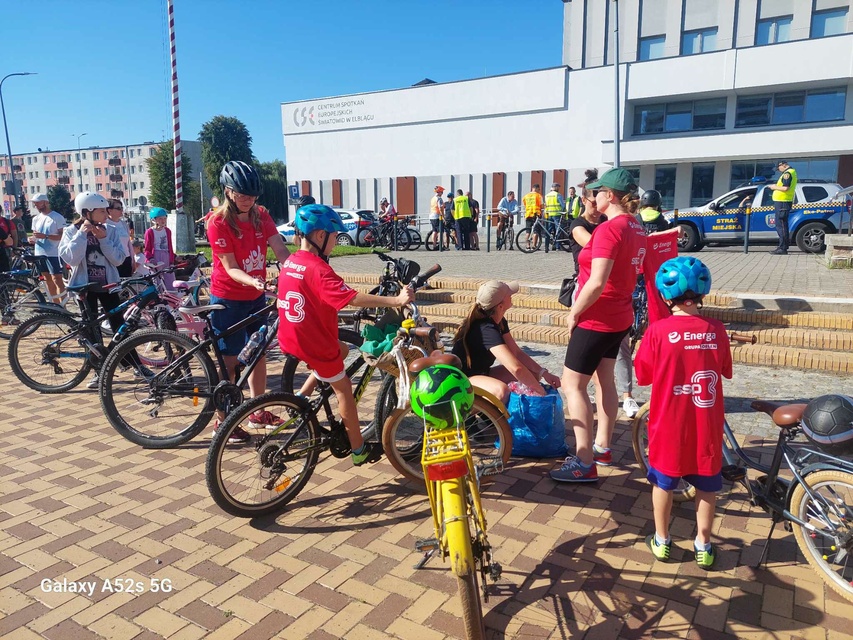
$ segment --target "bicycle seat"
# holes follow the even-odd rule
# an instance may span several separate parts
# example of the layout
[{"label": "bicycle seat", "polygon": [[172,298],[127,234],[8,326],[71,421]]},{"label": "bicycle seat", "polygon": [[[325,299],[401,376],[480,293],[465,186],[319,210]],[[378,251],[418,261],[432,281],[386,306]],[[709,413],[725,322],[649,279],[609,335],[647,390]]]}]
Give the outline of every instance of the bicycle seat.
[{"label": "bicycle seat", "polygon": [[411,362],[408,367],[410,374],[415,375],[424,369],[431,366],[440,364],[453,366],[459,368],[462,366],[461,360],[455,354],[449,353],[444,353],[437,350],[432,352],[429,356],[419,358]]},{"label": "bicycle seat", "polygon": [[210,312],[218,310],[223,310],[227,307],[221,304],[208,304],[210,305],[190,306],[182,306],[178,308],[179,312],[191,315],[194,315],[202,317]]},{"label": "bicycle seat", "polygon": [[751,407],[756,410],[765,413],[770,416],[773,421],[778,427],[786,429],[796,426],[802,418],[802,415],[807,405],[802,403],[792,404],[783,402],[755,400],[751,403]]}]

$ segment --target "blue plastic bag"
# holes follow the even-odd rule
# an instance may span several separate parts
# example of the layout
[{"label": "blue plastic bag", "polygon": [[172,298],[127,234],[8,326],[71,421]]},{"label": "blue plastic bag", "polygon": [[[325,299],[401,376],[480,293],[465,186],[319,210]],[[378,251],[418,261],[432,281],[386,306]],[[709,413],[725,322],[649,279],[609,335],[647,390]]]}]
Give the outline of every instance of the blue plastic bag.
[{"label": "blue plastic bag", "polygon": [[543,458],[553,458],[564,457],[567,452],[562,398],[557,390],[546,385],[547,396],[521,395],[512,392],[507,406],[509,417],[509,423],[512,429],[513,439],[512,456]]}]

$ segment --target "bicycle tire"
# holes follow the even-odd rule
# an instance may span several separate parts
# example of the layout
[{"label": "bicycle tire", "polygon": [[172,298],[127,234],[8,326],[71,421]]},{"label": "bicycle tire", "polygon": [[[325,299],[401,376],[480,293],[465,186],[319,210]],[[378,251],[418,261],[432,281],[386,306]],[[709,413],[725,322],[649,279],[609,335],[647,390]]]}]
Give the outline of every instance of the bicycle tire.
[{"label": "bicycle tire", "polygon": [[375,227],[366,227],[358,231],[356,235],[356,246],[365,247],[375,247],[376,243],[377,235]]},{"label": "bicycle tire", "polygon": [[[48,312],[31,317],[18,326],[9,340],[8,355],[11,368],[16,377],[26,386],[41,393],[48,394],[62,393],[78,386],[86,377],[91,369],[91,356],[88,350],[76,340],[66,340],[55,353],[56,357],[45,363],[47,345],[65,336],[78,332],[80,324],[71,317],[61,314]],[[59,359],[65,362],[79,361],[80,365],[63,382],[50,384],[38,380],[33,377],[38,371],[45,372],[49,377],[64,374]]]},{"label": "bicycle tire", "polygon": [[[644,403],[632,421],[632,445],[634,452],[635,458],[640,468],[643,477],[646,478],[649,469],[647,449],[648,449],[648,439],[647,434],[650,403]],[[673,490],[673,500],[676,502],[684,502],[693,500],[696,495],[696,491],[694,487],[682,479],[675,490]]]},{"label": "bicycle tire", "polygon": [[[796,484],[791,494],[790,512],[802,520],[821,530],[843,528],[846,535],[853,526],[850,515],[853,504],[853,474],[839,469],[827,469],[814,472],[804,477],[803,481],[814,494],[819,497],[821,505],[809,508],[815,501],[802,484]],[[853,601],[853,559],[850,554],[853,550],[849,547],[832,548],[837,545],[819,533],[812,534],[796,523],[792,522],[793,532],[798,545],[809,564],[834,591],[849,601]],[[846,552],[844,566],[829,562],[839,552]],[[831,494],[830,500],[823,494],[824,490]]]},{"label": "bicycle tire", "polygon": [[15,327],[19,325],[25,320],[38,314],[38,310],[32,307],[18,306],[25,304],[19,302],[22,297],[34,297],[33,303],[45,304],[46,299],[42,292],[29,280],[18,278],[11,278],[0,283],[0,339],[10,339]]},{"label": "bicycle tire", "polygon": [[530,254],[540,250],[542,243],[542,236],[538,234],[538,242],[531,245],[530,242],[530,238],[533,234],[532,229],[522,228],[516,236],[515,241],[517,248],[523,253]]},{"label": "bicycle tire", "polygon": [[438,238],[436,233],[431,232],[427,237],[424,242],[424,246],[427,251],[435,251],[439,250],[440,246],[440,242]]},{"label": "bicycle tire", "polygon": [[160,344],[166,357],[158,368],[164,369],[198,344],[190,338],[178,332],[153,328],[136,331],[113,348],[105,360],[100,373],[100,402],[107,420],[116,431],[128,440],[148,449],[170,448],[186,443],[200,433],[209,423],[215,412],[213,391],[219,381],[217,369],[205,350],[197,350],[186,363],[170,372],[171,380],[153,381],[136,378],[133,368],[122,364],[134,350],[144,351],[146,344]]},{"label": "bicycle tire", "polygon": [[[423,487],[425,480],[421,463],[424,424],[422,419],[418,417],[408,407],[404,409],[395,409],[386,420],[382,430],[383,449],[391,465],[404,477],[417,482]],[[508,463],[512,448],[512,431],[505,417],[491,402],[480,396],[475,396],[471,412],[466,420],[470,445],[475,466],[479,459],[500,457],[504,465]]]},{"label": "bicycle tire", "polygon": [[[387,242],[383,245],[390,250],[405,251],[409,250],[412,243],[411,234],[407,228],[397,228],[396,230],[392,229],[385,237]],[[394,244],[394,239],[396,233],[397,244],[395,248]]]},{"label": "bicycle tire", "polygon": [[[277,452],[286,451],[296,441],[297,452],[300,445],[317,441],[320,431],[315,414],[304,415],[308,406],[305,401],[288,393],[270,392],[249,400],[230,413],[214,434],[205,464],[205,475],[208,489],[215,503],[227,513],[236,517],[253,518],[280,512],[284,506],[297,496],[310,478],[319,456],[318,449],[311,449],[305,453],[301,467],[295,480],[290,476],[271,489],[263,485],[278,481],[290,469],[286,467],[273,478],[271,464]],[[285,429],[280,433],[267,433],[264,427],[258,428],[249,426],[248,417],[256,411],[268,411],[294,421],[292,430]],[[243,445],[229,445],[228,438],[239,427],[251,434],[251,441]],[[261,499],[247,502],[257,492]],[[294,419],[293,414],[303,414]]]},{"label": "bicycle tire", "polygon": [[412,228],[408,228],[407,231],[409,235],[410,239],[410,244],[407,250],[415,251],[419,249],[423,244],[422,236],[416,229]]}]

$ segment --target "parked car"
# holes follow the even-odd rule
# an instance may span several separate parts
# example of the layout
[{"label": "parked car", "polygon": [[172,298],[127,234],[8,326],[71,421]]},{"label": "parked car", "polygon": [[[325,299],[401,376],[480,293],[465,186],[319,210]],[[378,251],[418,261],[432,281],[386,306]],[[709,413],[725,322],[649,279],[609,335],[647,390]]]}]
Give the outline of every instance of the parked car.
[{"label": "parked car", "polygon": [[[370,210],[345,209],[334,207],[341,217],[347,233],[342,233],[338,235],[336,245],[355,245],[358,230],[376,222],[376,214]],[[294,228],[293,221],[290,221],[277,227],[285,242],[290,243],[294,243]]]},{"label": "parked car", "polygon": [[[778,242],[778,237],[775,228],[775,212],[772,196],[773,191],[766,187],[772,183],[763,178],[756,178],[751,181],[717,198],[702,206],[679,210],[678,223],[682,230],[678,248],[683,251],[699,251],[707,243],[742,244],[745,230],[746,207],[750,205],[752,214],[750,221],[749,236],[750,242]],[[819,253],[825,249],[825,234],[846,230],[850,224],[849,197],[839,184],[817,180],[804,179],[798,181],[793,205],[789,218],[789,228],[792,239],[801,250],[808,253]],[[665,216],[671,221],[674,217],[674,212],[665,212]]]}]

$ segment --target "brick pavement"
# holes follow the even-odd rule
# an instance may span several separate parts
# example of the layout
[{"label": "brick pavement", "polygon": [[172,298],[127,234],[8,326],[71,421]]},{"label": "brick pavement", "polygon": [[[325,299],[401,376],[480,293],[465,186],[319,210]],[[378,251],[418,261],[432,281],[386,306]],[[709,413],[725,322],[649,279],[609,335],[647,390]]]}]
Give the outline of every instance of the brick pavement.
[{"label": "brick pavement", "polygon": [[[210,500],[203,479],[206,438],[172,451],[145,451],[119,437],[105,422],[94,392],[80,391],[44,397],[21,387],[4,362],[0,364],[0,387],[5,415],[0,460],[3,499],[0,514],[4,543],[0,556],[0,637],[12,640],[131,639],[396,638],[422,640],[460,637],[461,614],[449,568],[434,558],[424,570],[414,571],[414,540],[432,535],[423,487],[399,480],[386,462],[355,470],[347,461],[323,460],[303,494],[280,516],[254,522],[226,517]],[[753,569],[770,524],[766,516],[749,509],[740,490],[723,497],[714,532],[722,550],[719,570],[705,575],[690,560],[688,551],[693,532],[692,507],[676,508],[673,525],[679,563],[653,563],[641,540],[653,530],[649,488],[636,469],[625,424],[618,425],[614,444],[616,466],[601,470],[602,480],[596,486],[558,487],[546,477],[554,461],[516,461],[483,491],[497,559],[505,571],[484,611],[489,637],[530,639],[675,637],[708,640],[720,638],[848,638],[852,607],[824,587],[799,554],[791,534],[778,530],[767,568]],[[103,581],[122,578],[149,585],[152,578],[172,580],[171,593],[101,592]],[[95,581],[98,590],[92,594],[43,592],[43,580]],[[759,438],[748,446],[766,457],[769,450]]]}]

